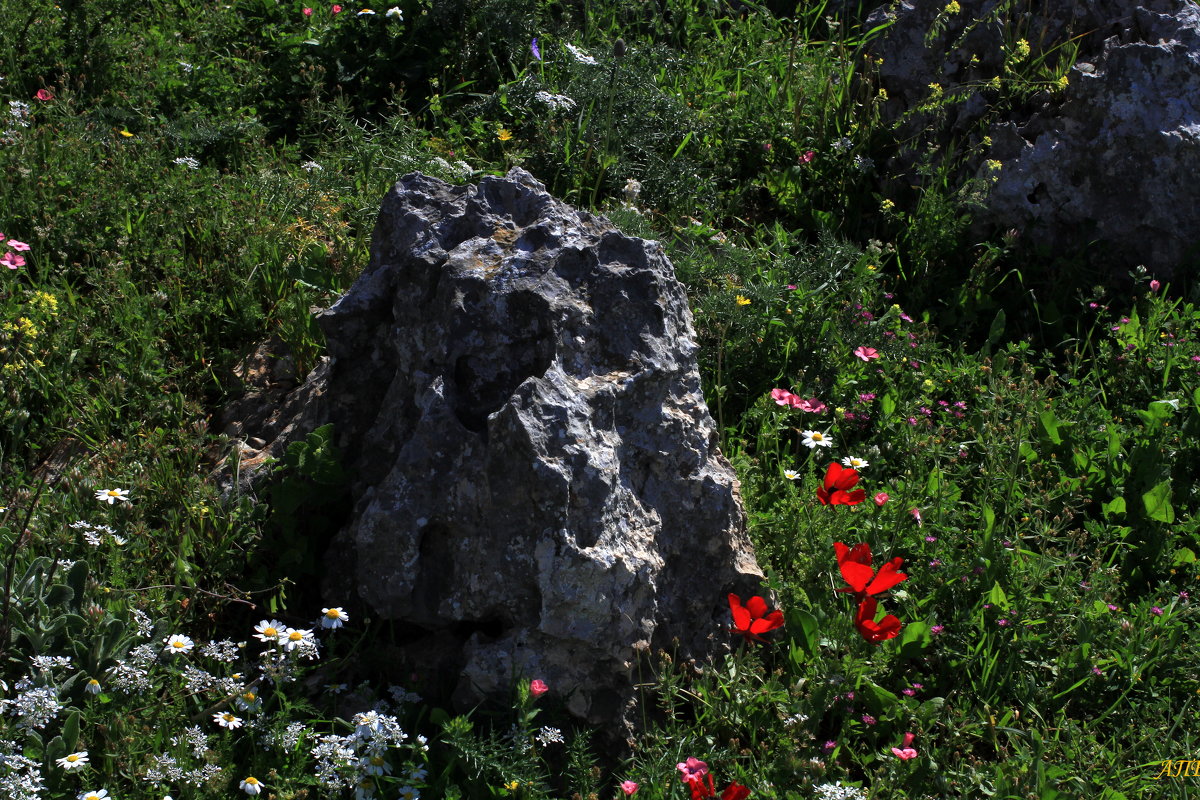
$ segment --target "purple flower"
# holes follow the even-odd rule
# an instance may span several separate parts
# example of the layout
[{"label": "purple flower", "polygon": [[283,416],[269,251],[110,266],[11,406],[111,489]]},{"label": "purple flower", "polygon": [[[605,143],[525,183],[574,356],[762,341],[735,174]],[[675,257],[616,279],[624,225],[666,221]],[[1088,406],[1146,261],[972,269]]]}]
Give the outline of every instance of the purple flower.
[{"label": "purple flower", "polygon": [[940,635],[944,630],[944,626],[939,624],[937,625],[933,625],[930,630],[933,635]]},{"label": "purple flower", "polygon": [[937,541],[937,537],[935,536],[930,535],[925,537],[925,541],[929,543],[932,543]]},{"label": "purple flower", "polygon": [[824,744],[823,748],[825,752],[830,752],[835,749],[837,745],[835,741],[831,740],[827,740]]},{"label": "purple flower", "polygon": [[1107,607],[1110,612],[1114,612],[1118,610],[1118,606],[1117,606],[1113,604],[1108,604]]},{"label": "purple flower", "polygon": [[534,37],[531,42],[531,50],[532,54],[536,60],[541,61],[542,59],[538,45],[538,41],[536,37]]},{"label": "purple flower", "polygon": [[1098,676],[1102,676],[1103,674],[1102,670],[1098,667],[1094,666],[1092,669],[1093,673]]},{"label": "purple flower", "polygon": [[872,716],[868,714],[864,714],[861,718],[864,724],[868,726],[872,726],[876,724],[877,720]]},{"label": "purple flower", "polygon": [[916,692],[915,689],[910,688],[906,688],[901,691],[906,696],[911,697],[915,696]]},{"label": "purple flower", "polygon": [[1157,616],[1161,616],[1163,613],[1163,609],[1157,606],[1155,606],[1150,609],[1151,613]]},{"label": "purple flower", "polygon": [[1001,619],[996,622],[999,627],[1006,627],[1009,625],[1009,621],[1006,619]]}]

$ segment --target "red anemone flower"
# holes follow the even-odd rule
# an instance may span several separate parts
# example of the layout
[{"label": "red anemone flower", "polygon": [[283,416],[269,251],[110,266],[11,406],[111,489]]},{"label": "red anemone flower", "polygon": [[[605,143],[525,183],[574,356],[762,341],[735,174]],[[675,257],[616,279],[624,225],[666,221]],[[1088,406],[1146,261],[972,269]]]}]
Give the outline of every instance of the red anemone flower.
[{"label": "red anemone flower", "polygon": [[750,795],[750,789],[735,782],[731,782],[722,793],[721,800],[744,800]]},{"label": "red anemone flower", "polygon": [[899,619],[890,613],[878,622],[874,621],[877,608],[877,602],[874,598],[868,597],[860,602],[854,623],[860,634],[869,642],[876,644],[897,636],[901,628],[901,623]]},{"label": "red anemone flower", "polygon": [[837,553],[839,569],[848,586],[836,591],[856,594],[860,600],[870,595],[878,594],[896,586],[907,578],[906,574],[898,571],[903,559],[897,557],[886,563],[877,572],[871,568],[872,557],[869,544],[861,543],[849,549],[843,543],[837,542],[834,546]]},{"label": "red anemone flower", "polygon": [[749,640],[754,639],[762,642],[760,634],[765,633],[780,627],[785,623],[781,609],[767,613],[767,603],[761,596],[751,597],[745,606],[738,595],[729,593],[728,600],[733,620],[733,632],[743,635]]},{"label": "red anemone flower", "polygon": [[850,491],[858,482],[860,477],[856,470],[844,467],[836,462],[831,462],[828,467],[825,476],[823,486],[817,489],[817,497],[822,505],[854,505],[863,501],[866,496],[865,490],[861,489]]}]

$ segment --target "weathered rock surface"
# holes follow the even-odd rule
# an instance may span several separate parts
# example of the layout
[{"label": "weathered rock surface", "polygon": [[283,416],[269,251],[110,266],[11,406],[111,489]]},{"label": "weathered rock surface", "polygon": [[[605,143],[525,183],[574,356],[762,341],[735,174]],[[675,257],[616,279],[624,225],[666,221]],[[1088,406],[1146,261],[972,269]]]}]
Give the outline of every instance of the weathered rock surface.
[{"label": "weathered rock surface", "polygon": [[[734,472],[718,451],[718,434],[701,395],[691,316],[684,291],[658,244],[624,236],[609,223],[555,200],[528,173],[516,168],[506,176],[459,188],[416,173],[404,177],[385,199],[376,225],[369,266],[346,295],[318,318],[328,340],[329,359],[280,405],[256,414],[242,408],[244,435],[269,441],[253,456],[273,455],[320,424],[331,422],[353,480],[354,514],[329,551],[328,598],[401,623],[410,636],[405,659],[427,673],[447,670],[458,677],[453,696],[463,706],[509,690],[515,677],[544,679],[574,714],[593,723],[630,724],[638,658],[661,647],[681,658],[704,659],[728,648],[726,592],[759,593],[760,573],[747,537]],[[250,486],[257,478],[252,462],[240,477]]]},{"label": "weathered rock surface", "polygon": [[[961,11],[927,47],[925,38],[945,3],[901,2],[874,12],[868,28],[893,15],[895,22],[873,49],[882,60],[881,81],[889,96],[887,111],[896,120],[929,98],[929,83],[940,83],[948,94],[964,87],[982,87],[992,76],[1003,75],[1005,32],[1024,31],[1029,42],[1064,42],[1076,36],[1081,49],[1065,90],[1043,93],[991,129],[992,151],[981,152],[975,166],[984,174],[983,159],[996,159],[1004,164],[977,220],[995,229],[1016,228],[1029,243],[1054,253],[1071,252],[1091,241],[1090,261],[1118,276],[1141,263],[1167,277],[1193,260],[1200,233],[1200,183],[1194,178],[1200,165],[1200,7],[1190,0],[1099,0],[1087,3],[1044,3],[1004,26],[994,20],[999,0],[960,0]],[[988,89],[981,88],[949,110],[952,134],[968,145],[979,144],[977,125],[989,102]],[[926,122],[920,113],[912,117],[907,133],[914,133]]]}]

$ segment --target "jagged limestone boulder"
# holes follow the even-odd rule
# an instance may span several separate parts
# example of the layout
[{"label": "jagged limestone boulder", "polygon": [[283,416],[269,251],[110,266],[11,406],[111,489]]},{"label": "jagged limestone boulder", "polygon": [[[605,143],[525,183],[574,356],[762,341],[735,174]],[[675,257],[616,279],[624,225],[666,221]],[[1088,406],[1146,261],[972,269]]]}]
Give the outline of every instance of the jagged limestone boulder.
[{"label": "jagged limestone boulder", "polygon": [[[622,235],[607,221],[556,201],[527,172],[518,170],[458,188],[416,173],[404,177],[384,199],[375,230],[369,265],[348,293],[319,317],[330,356],[287,400],[264,413],[246,414],[242,433],[268,442],[249,460],[252,466],[318,426],[331,422],[350,475],[353,512],[330,549],[326,587],[330,604],[357,604],[365,613],[399,622],[406,638],[400,661],[453,678],[453,696],[461,706],[506,693],[518,677],[544,679],[577,717],[595,723],[629,726],[639,658],[662,647],[680,658],[706,659],[728,648],[726,592],[755,593],[762,577],[747,537],[734,472],[718,450],[718,435],[701,393],[691,316],[684,290],[658,244]],[[241,478],[248,487],[257,479],[252,468]]]}]

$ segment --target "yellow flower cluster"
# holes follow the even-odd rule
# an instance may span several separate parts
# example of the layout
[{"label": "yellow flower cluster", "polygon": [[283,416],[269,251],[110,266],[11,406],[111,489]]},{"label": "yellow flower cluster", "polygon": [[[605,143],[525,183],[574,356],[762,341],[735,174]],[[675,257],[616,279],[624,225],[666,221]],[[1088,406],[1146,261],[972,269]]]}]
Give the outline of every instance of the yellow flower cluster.
[{"label": "yellow flower cluster", "polygon": [[52,316],[56,316],[58,312],[58,299],[52,294],[40,290],[33,293],[30,298],[30,304],[34,310]]},{"label": "yellow flower cluster", "polygon": [[957,14],[961,12],[961,7],[957,0],[951,0],[944,8],[944,13],[951,15]]},{"label": "yellow flower cluster", "polygon": [[28,317],[21,317],[16,321],[7,321],[0,325],[0,329],[16,336],[32,339],[37,337],[40,333],[39,329]]}]

